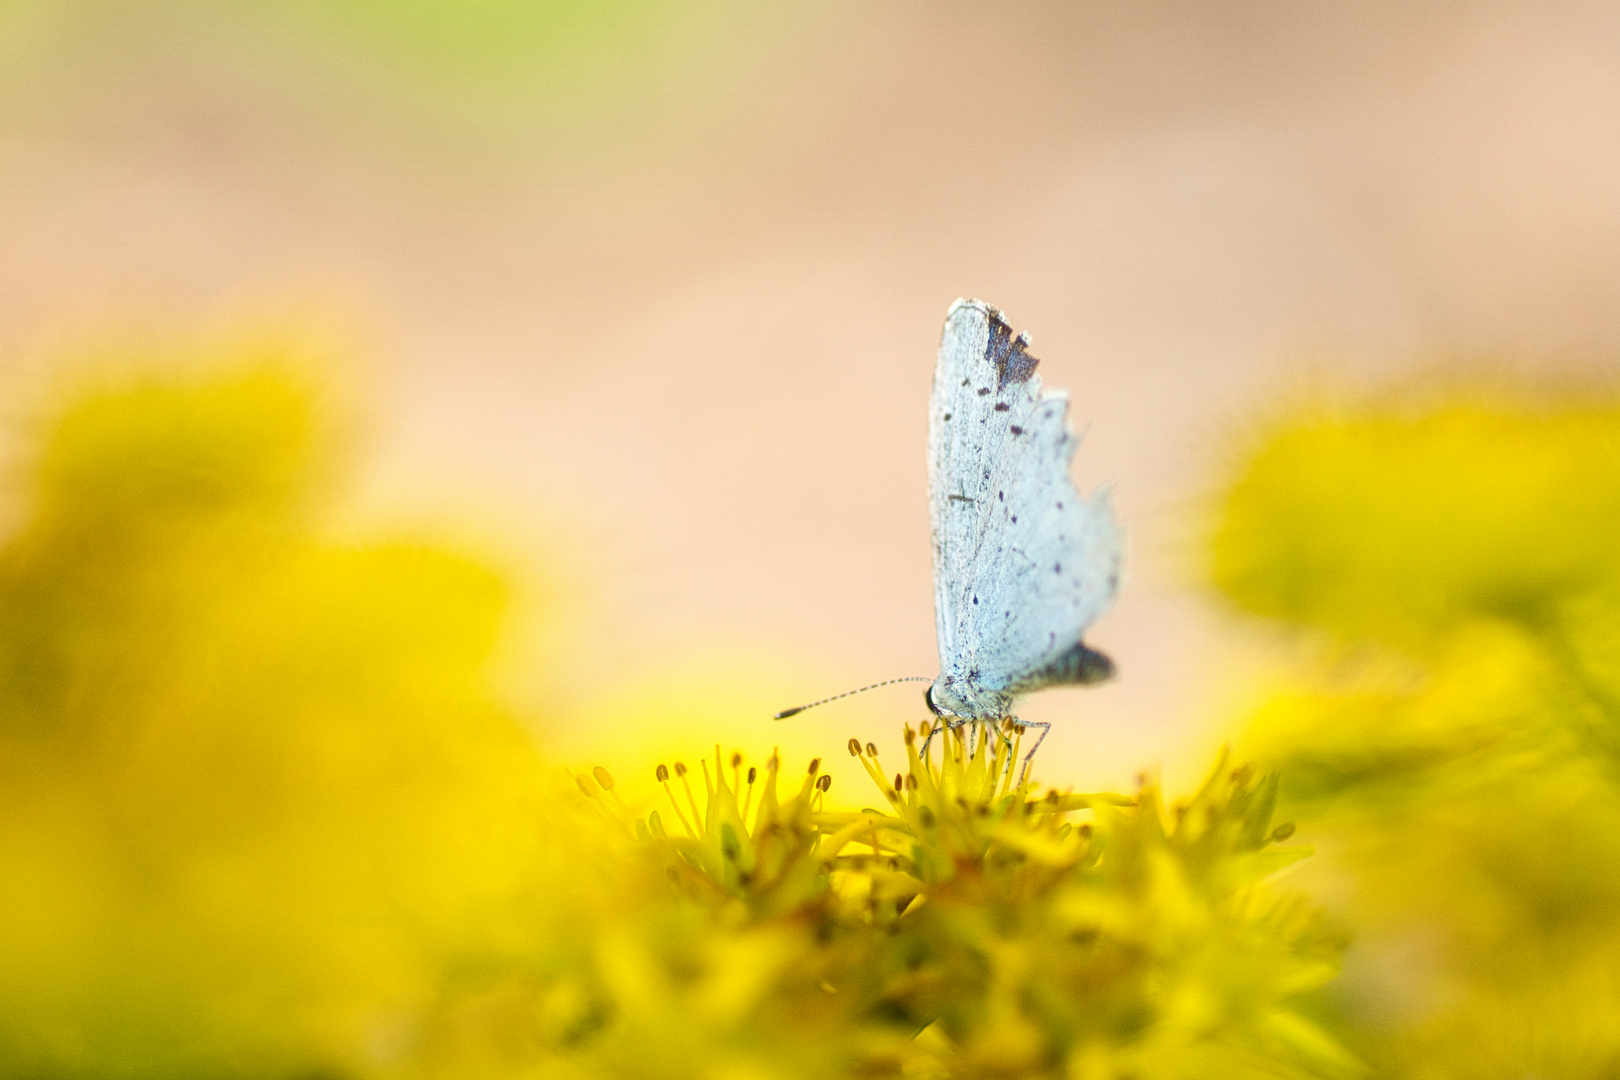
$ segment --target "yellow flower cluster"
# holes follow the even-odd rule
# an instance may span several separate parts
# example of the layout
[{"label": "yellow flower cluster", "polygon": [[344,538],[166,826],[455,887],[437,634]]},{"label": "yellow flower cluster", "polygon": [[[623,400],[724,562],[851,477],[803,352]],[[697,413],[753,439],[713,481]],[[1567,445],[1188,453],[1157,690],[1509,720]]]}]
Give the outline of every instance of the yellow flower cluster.
[{"label": "yellow flower cluster", "polygon": [[[686,943],[654,942],[643,970],[682,973],[621,998],[660,1002],[666,1029],[703,1034],[684,1071],[667,1075],[1137,1077],[1338,1075],[1355,1072],[1354,1063],[1295,1006],[1300,996],[1333,977],[1338,946],[1299,899],[1267,888],[1264,879],[1308,853],[1306,847],[1272,847],[1293,829],[1270,826],[1276,783],[1221,762],[1197,794],[1167,810],[1146,780],[1135,796],[1038,792],[1013,781],[1019,746],[1010,731],[975,740],[961,731],[937,735],[927,759],[919,753],[921,731],[906,730],[904,770],[889,775],[872,745],[848,741],[882,798],[884,808],[832,813],[822,805],[831,780],[813,760],[788,797],[779,794],[780,761],[745,769],[740,755],[703,764],[700,800],[687,767],[660,768],[673,828],[658,810],[632,826],[642,845],[661,861],[689,911]],[[638,1028],[605,1035],[600,1044],[629,1075],[642,1075],[662,1053],[667,1034]],[[626,820],[605,773],[579,783],[609,819]],[[715,953],[674,958],[707,937]]]},{"label": "yellow flower cluster", "polygon": [[1304,647],[1293,684],[1278,691],[1255,719],[1247,747],[1283,775],[1283,805],[1330,853],[1307,869],[1358,937],[1332,1006],[1333,1026],[1384,1075],[1417,1078],[1524,1076],[1605,1079],[1620,1070],[1620,647],[1620,405],[1599,401],[1476,392],[1443,400],[1373,402],[1356,411],[1298,413],[1271,433],[1230,490],[1214,549],[1215,581],[1243,608],[1281,621]]}]

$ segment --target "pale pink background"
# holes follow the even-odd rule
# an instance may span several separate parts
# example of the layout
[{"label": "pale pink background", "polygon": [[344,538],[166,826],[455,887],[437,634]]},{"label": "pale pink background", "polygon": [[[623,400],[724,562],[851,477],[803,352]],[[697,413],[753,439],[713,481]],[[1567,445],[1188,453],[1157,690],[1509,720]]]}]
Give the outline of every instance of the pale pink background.
[{"label": "pale pink background", "polygon": [[[1031,332],[1047,383],[1068,389],[1088,434],[1076,471],[1085,484],[1111,479],[1132,540],[1128,589],[1093,637],[1121,666],[1114,686],[1043,695],[1025,715],[1057,721],[1042,771],[1080,783],[1121,783],[1137,765],[1199,757],[1244,696],[1257,642],[1196,590],[1198,539],[1207,496],[1257,423],[1301,390],[1365,386],[1442,359],[1603,371],[1620,346],[1620,4],[1572,2],[1231,3],[707,5],[636,69],[613,73],[577,103],[442,104],[431,86],[394,94],[387,79],[230,22],[109,4],[118,16],[37,21],[38,55],[18,36],[0,54],[0,347],[15,372],[100,329],[218,327],[245,319],[306,328],[359,346],[358,399],[373,413],[354,521],[424,523],[561,578],[562,624],[514,645],[505,676],[564,757],[629,758],[626,708],[656,729],[670,700],[685,723],[709,709],[756,749],[783,735],[770,710],[879,678],[935,671],[923,461],[926,398],[941,316],[959,294],[990,299]],[[885,736],[922,710],[911,686],[798,719],[788,742],[837,748],[850,732]]]}]

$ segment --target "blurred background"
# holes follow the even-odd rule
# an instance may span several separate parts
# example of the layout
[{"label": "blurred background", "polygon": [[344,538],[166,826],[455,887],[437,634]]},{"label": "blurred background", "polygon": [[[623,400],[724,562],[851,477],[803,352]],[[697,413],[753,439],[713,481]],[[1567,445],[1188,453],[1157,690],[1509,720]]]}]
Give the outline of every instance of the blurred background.
[{"label": "blurred background", "polygon": [[1620,636],[1620,409],[1620,6],[1593,1],[897,4],[628,0],[0,0],[0,1076],[507,1076],[631,1006],[591,958],[665,895],[599,867],[611,845],[557,810],[564,766],[609,765],[628,804],[646,806],[653,764],[725,745],[794,762],[827,753],[835,800],[872,798],[839,750],[851,734],[895,752],[899,723],[923,719],[914,686],[886,690],[772,725],[774,710],[880,679],[935,672],[924,458],[927,398],[942,315],[958,295],[986,298],[1032,334],[1046,384],[1070,391],[1083,486],[1112,482],[1130,541],[1126,588],[1091,636],[1122,671],[1107,687],[1039,694],[1023,715],[1055,723],[1036,771],[1055,784],[1126,790],[1143,767],[1187,791],[1221,739],[1283,776],[1281,811],[1320,852],[1298,876],[1352,941],[1342,980],[1312,1006],[1378,1072],[1420,1078],[1620,1076]]},{"label": "blurred background", "polygon": [[756,722],[776,709],[875,680],[935,671],[925,497],[925,403],[942,312],[959,294],[987,298],[1032,334],[1047,382],[1073,394],[1081,483],[1114,482],[1131,539],[1129,586],[1094,635],[1124,672],[1115,685],[1033,699],[1029,717],[1059,721],[1044,751],[1054,775],[1118,785],[1143,763],[1174,761],[1254,652],[1192,589],[1203,499],[1253,420],[1281,399],[1484,358],[1541,372],[1588,368],[1620,344],[1620,11],[1608,3],[887,4],[520,0],[301,3],[12,0],[0,7],[0,348],[18,413],[44,373],[110,341],[265,327],[339,357],[363,427],[358,480],[342,504],[356,521],[436,521],[547,575],[542,593],[568,609],[567,633],[514,648],[510,693],[541,709],[558,752],[588,762],[610,728],[651,705],[719,716],[755,745],[783,738],[809,746],[920,711],[907,687],[769,728]]}]

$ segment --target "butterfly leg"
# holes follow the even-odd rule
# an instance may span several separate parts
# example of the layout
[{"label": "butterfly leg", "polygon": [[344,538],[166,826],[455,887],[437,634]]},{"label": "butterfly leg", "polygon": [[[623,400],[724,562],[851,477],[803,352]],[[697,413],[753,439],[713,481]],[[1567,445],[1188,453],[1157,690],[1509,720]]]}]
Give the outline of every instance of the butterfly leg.
[{"label": "butterfly leg", "polygon": [[[985,741],[984,752],[987,763],[991,760],[992,754],[991,739],[997,737],[1001,739],[1010,752],[1013,742],[1008,725],[1015,722],[1012,717],[998,720],[985,719],[978,722],[982,726]],[[1011,764],[1009,752],[1008,766]]]},{"label": "butterfly leg", "polygon": [[958,717],[952,717],[944,720],[943,724],[936,723],[925,738],[919,752],[919,757],[926,765],[929,746],[934,736],[943,730],[954,731],[966,723],[970,722],[968,718]]},{"label": "butterfly leg", "polygon": [[1049,722],[1023,721],[1017,718],[1011,718],[1013,724],[1022,729],[1039,728],[1041,730],[1029,752],[1024,756],[1019,781],[1020,786],[1027,780],[1027,776],[1033,757],[1049,731],[1051,726]]},{"label": "butterfly leg", "polygon": [[919,757],[924,764],[927,763],[930,744],[935,735],[942,729],[942,725],[937,722],[931,726],[929,731],[924,739],[919,751]]}]

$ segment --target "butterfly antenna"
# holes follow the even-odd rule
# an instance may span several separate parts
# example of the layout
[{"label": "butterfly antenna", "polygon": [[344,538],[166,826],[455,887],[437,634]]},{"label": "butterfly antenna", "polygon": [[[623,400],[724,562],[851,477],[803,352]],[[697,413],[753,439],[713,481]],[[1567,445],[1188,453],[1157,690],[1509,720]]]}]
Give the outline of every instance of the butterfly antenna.
[{"label": "butterfly antenna", "polygon": [[814,707],[867,691],[897,683],[922,681],[933,682],[933,678],[925,676],[905,677],[887,680],[842,693],[803,705],[777,712],[772,719],[782,720]]}]

